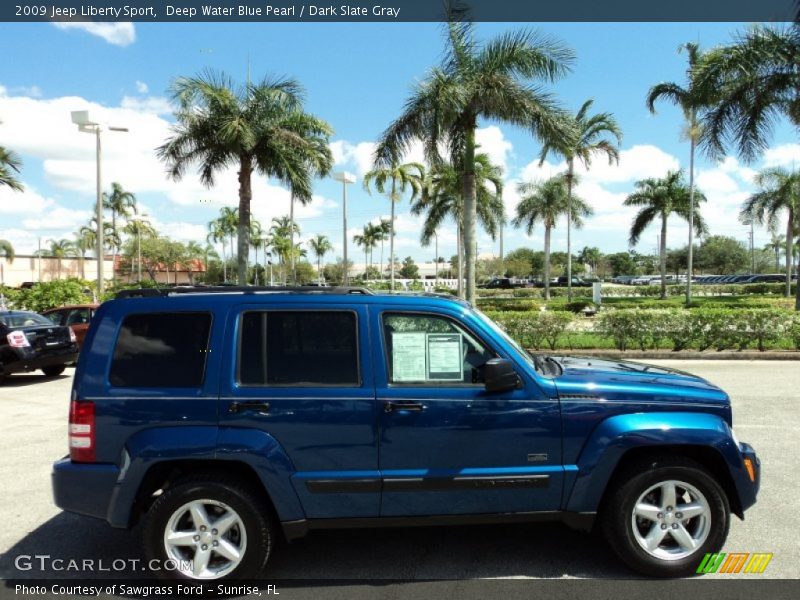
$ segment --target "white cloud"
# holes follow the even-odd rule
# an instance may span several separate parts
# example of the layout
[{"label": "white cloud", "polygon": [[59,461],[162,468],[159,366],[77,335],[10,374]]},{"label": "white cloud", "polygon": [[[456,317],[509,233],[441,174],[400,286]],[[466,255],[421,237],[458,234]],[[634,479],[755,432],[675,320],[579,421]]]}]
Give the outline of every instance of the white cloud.
[{"label": "white cloud", "polygon": [[135,41],[136,36],[134,24],[130,22],[118,22],[114,23],[96,22],[54,22],[53,25],[60,29],[65,30],[72,29],[81,30],[103,39],[110,44],[124,47],[131,44]]},{"label": "white cloud", "polygon": [[150,113],[157,115],[162,115],[171,114],[173,109],[168,99],[161,97],[153,96],[140,98],[129,96],[124,96],[121,103],[121,107],[127,109],[139,112]]},{"label": "white cloud", "polygon": [[138,93],[143,94],[147,94],[149,90],[149,88],[147,84],[141,81],[136,80],[138,81],[135,82],[135,86]]},{"label": "white cloud", "polygon": [[479,146],[477,151],[488,155],[492,163],[499,166],[503,169],[504,173],[508,172],[507,159],[513,155],[513,144],[505,138],[502,130],[497,126],[492,125],[484,128],[480,128],[476,130],[476,142]]},{"label": "white cloud", "polygon": [[779,166],[790,167],[800,167],[800,144],[785,144],[768,149],[764,153],[763,163],[765,167],[775,167]]},{"label": "white cloud", "polygon": [[372,168],[373,155],[376,144],[372,142],[361,142],[356,145],[344,140],[340,140],[331,143],[330,146],[334,161],[335,166],[340,167],[347,167],[354,168],[358,176],[361,177]]},{"label": "white cloud", "polygon": [[5,86],[1,85],[0,86],[0,97],[6,96],[7,92],[7,88]]}]

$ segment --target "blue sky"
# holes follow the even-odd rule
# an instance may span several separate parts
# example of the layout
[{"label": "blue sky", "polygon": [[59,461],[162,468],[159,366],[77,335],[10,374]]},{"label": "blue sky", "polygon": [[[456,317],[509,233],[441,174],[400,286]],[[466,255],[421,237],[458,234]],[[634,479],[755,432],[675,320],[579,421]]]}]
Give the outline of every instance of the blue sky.
[{"label": "blue sky", "polygon": [[[0,24],[0,31],[5,47],[17,49],[0,72],[0,144],[17,151],[24,158],[24,195],[0,189],[0,237],[11,240],[20,254],[34,250],[39,239],[68,237],[90,217],[94,186],[94,148],[92,136],[78,133],[70,122],[69,111],[86,108],[110,124],[130,127],[130,134],[108,134],[104,139],[105,182],[118,181],[135,194],[160,231],[178,239],[203,241],[207,224],[222,206],[237,203],[235,171],[221,174],[214,190],[204,190],[192,174],[179,183],[168,181],[152,150],[164,140],[172,119],[166,95],[170,81],[177,76],[194,74],[207,67],[224,70],[239,80],[246,80],[248,60],[254,80],[268,73],[295,76],[307,89],[307,109],[329,121],[336,131],[331,143],[339,168],[357,173],[360,183],[350,188],[349,214],[350,238],[364,223],[389,214],[388,200],[363,192],[360,177],[368,166],[374,140],[399,112],[413,82],[439,61],[442,46],[441,29],[438,24],[255,24]],[[688,146],[680,137],[682,125],[680,111],[665,104],[654,117],[645,109],[644,96],[650,85],[665,80],[683,82],[686,57],[676,52],[682,41],[698,41],[706,47],[726,42],[740,24],[538,24],[536,30],[564,41],[578,56],[572,73],[551,88],[572,111],[588,98],[595,98],[595,110],[614,112],[624,132],[621,166],[611,167],[597,159],[578,190],[598,213],[575,237],[576,248],[592,244],[607,252],[625,250],[631,211],[620,206],[638,178],[661,175],[688,162]],[[746,228],[735,219],[740,203],[750,193],[753,170],[769,165],[800,163],[797,132],[781,122],[762,161],[743,166],[734,156],[719,164],[700,159],[697,183],[710,199],[704,213],[714,232],[746,239]],[[483,122],[478,136],[483,149],[505,168],[507,209],[514,214],[517,181],[546,177],[564,167],[556,158],[538,169],[539,144],[526,132],[497,123]],[[319,232],[328,235],[341,255],[341,186],[329,179],[316,182],[314,203],[297,211],[304,239]],[[253,212],[265,225],[274,216],[288,213],[288,192],[260,178],[254,182]],[[423,260],[432,258],[433,249],[419,248],[419,221],[399,206],[397,254]],[[542,248],[542,231],[529,237],[508,228],[505,249],[523,246]],[[440,232],[440,254],[451,256],[456,239],[452,225]],[[478,24],[481,39],[524,24]],[[682,245],[687,227],[677,221],[670,224],[669,245]],[[498,246],[483,234],[478,241],[481,255],[496,252]],[[653,252],[656,228],[644,235],[638,250]],[[554,234],[554,250],[565,246],[563,223]],[[757,243],[765,243],[770,234],[758,231]],[[360,254],[351,244],[350,254],[358,261]]]}]

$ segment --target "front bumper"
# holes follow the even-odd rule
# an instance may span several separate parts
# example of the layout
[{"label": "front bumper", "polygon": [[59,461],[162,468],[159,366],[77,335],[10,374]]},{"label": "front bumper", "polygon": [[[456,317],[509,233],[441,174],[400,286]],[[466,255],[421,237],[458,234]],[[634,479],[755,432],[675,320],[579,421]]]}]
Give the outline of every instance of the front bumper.
[{"label": "front bumper", "polygon": [[115,464],[91,464],[73,463],[68,456],[54,463],[51,477],[54,501],[57,506],[66,511],[99,518],[107,520],[112,494],[116,486],[120,471]]}]

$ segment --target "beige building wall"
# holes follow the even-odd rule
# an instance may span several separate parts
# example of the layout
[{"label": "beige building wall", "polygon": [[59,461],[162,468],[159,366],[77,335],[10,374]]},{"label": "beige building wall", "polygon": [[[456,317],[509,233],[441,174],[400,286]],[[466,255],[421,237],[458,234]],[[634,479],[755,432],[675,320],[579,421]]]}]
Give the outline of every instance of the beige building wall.
[{"label": "beige building wall", "polygon": [[[75,277],[93,281],[97,279],[97,261],[91,258],[83,259],[71,257],[61,259],[60,266],[58,259],[47,257],[39,257],[27,255],[18,255],[10,263],[6,257],[0,257],[0,284],[10,287],[18,287],[27,282],[44,282]],[[168,281],[166,272],[160,271],[156,273],[156,280],[161,283],[175,283],[175,273],[170,271]],[[112,256],[104,259],[104,279],[109,283],[112,278]],[[179,271],[177,279],[179,284],[190,283],[188,271]],[[132,277],[127,275],[118,275],[118,280],[125,281],[135,281],[136,277],[135,272]],[[150,278],[146,271],[142,272],[143,279],[149,280]]]}]

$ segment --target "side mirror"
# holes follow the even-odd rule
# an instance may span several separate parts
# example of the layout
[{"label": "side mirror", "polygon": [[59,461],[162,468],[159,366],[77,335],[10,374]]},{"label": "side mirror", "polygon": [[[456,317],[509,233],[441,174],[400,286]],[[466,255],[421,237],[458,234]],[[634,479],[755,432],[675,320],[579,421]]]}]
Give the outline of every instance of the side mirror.
[{"label": "side mirror", "polygon": [[519,377],[513,368],[512,364],[509,360],[500,358],[495,358],[487,361],[484,366],[485,391],[492,393],[508,391],[515,389],[520,383]]}]

